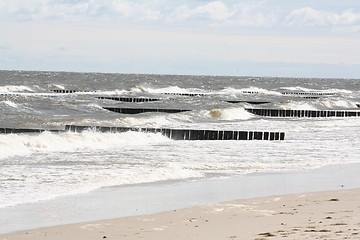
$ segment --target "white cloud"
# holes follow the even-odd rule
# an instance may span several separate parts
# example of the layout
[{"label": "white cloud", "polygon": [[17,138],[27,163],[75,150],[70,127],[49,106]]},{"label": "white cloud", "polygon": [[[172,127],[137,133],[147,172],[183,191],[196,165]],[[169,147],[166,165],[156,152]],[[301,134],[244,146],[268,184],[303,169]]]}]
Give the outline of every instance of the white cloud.
[{"label": "white cloud", "polygon": [[332,27],[337,26],[352,27],[360,24],[360,13],[350,9],[339,11],[331,11],[319,10],[312,7],[303,7],[293,10],[290,8],[277,9],[281,5],[275,5],[271,0],[243,1],[239,2],[226,0],[204,1],[188,0],[176,2],[171,2],[163,0],[154,0],[150,1],[144,0],[92,0],[70,1],[44,0],[0,0],[0,18],[6,19],[26,21],[54,19],[67,22],[80,21],[87,21],[95,18],[98,22],[105,21],[110,21],[114,23],[135,22],[141,22],[145,24],[152,22],[159,24],[171,24],[175,23],[188,24],[200,24],[204,26],[226,26],[275,27],[298,26]]},{"label": "white cloud", "polygon": [[205,19],[219,21],[227,20],[236,13],[221,1],[214,1],[207,4],[198,6],[192,8],[187,5],[182,5],[174,9],[172,13],[167,16],[167,20],[174,21],[188,20],[190,19],[194,20],[195,19]]},{"label": "white cloud", "polygon": [[204,15],[202,14],[209,16],[209,18],[216,20],[224,20],[229,19],[233,14],[234,16],[234,12],[229,9],[223,2],[219,1],[215,1],[206,5],[197,7],[194,11],[193,13],[196,15]]},{"label": "white cloud", "polygon": [[126,17],[128,17],[134,14],[134,7],[131,3],[122,1],[115,0],[110,3],[110,6],[112,6],[114,11],[121,14],[122,15]]},{"label": "white cloud", "polygon": [[190,7],[186,5],[182,5],[176,8],[167,18],[168,21],[198,20],[208,21],[210,27],[211,26],[268,26],[277,22],[277,18],[272,11],[262,11],[262,6],[266,3],[262,1],[260,2],[245,2],[232,5],[228,5],[221,1],[214,1],[207,4],[194,7]]},{"label": "white cloud", "polygon": [[262,8],[265,3],[266,2],[259,2],[257,3],[242,3],[238,4],[234,7],[236,12],[231,22],[233,25],[248,26],[266,26],[275,25],[278,21],[279,16],[278,16],[272,11],[266,11],[262,10]]},{"label": "white cloud", "polygon": [[68,3],[58,2],[51,0],[29,0],[25,1],[19,0],[3,0],[0,4],[0,12],[2,12],[2,15],[12,19],[19,20],[29,20],[27,21],[38,20],[51,19],[72,20],[81,18],[83,16],[89,16],[96,15],[99,11],[99,9],[103,6],[95,1],[91,1],[75,3]]},{"label": "white cloud", "polygon": [[167,17],[166,21],[180,21],[188,19],[192,16],[193,13],[192,12],[187,5],[182,5],[178,7],[168,16]]},{"label": "white cloud", "polygon": [[224,25],[259,26],[266,26],[275,22],[274,14],[271,12],[261,11],[261,7],[266,3],[263,1],[250,2],[251,1],[234,4],[226,4],[226,1],[214,1],[202,3],[191,1],[191,0],[181,5],[173,3],[170,4],[166,1],[148,1],[142,0],[138,1],[120,0],[110,0],[106,1],[98,0],[87,0],[72,3],[52,0],[29,0],[25,1],[21,0],[2,0],[0,3],[0,15],[5,16],[14,20],[37,20],[56,19],[68,21],[87,20],[88,18],[107,19],[114,21],[127,20],[132,22],[161,21],[169,23],[187,21],[200,22],[208,26],[216,24]]},{"label": "white cloud", "polygon": [[340,13],[337,13],[317,10],[309,7],[306,7],[294,10],[293,10],[286,19],[287,24],[292,25],[318,26],[333,25],[349,25],[354,24],[360,21],[360,13],[355,13],[351,10],[347,10]]},{"label": "white cloud", "polygon": [[27,21],[37,20],[56,19],[68,21],[74,21],[88,20],[89,18],[108,19],[116,20],[121,19],[128,19],[132,21],[138,21],[159,20],[163,6],[149,1],[141,1],[115,0],[108,1],[98,0],[86,0],[78,2],[68,2],[52,0],[11,0],[2,0],[0,3],[0,16],[9,18],[15,20],[29,20]]},{"label": "white cloud", "polygon": [[111,15],[112,11],[115,15],[120,14],[120,16],[126,18],[137,21],[150,20],[159,20],[161,16],[161,10],[155,5],[149,2],[145,2],[135,3],[130,1],[118,0],[114,0],[110,2],[107,2],[101,1],[102,4],[104,9],[108,9],[107,15]]}]

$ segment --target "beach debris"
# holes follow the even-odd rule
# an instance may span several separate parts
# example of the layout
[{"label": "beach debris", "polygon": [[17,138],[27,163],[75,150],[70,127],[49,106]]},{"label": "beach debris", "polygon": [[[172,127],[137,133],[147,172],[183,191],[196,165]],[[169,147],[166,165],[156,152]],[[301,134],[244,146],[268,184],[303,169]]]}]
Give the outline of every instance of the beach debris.
[{"label": "beach debris", "polygon": [[349,225],[346,223],[335,223],[333,224],[329,225],[331,226],[336,226]]},{"label": "beach debris", "polygon": [[261,233],[257,235],[268,237],[273,237],[277,236],[269,232],[264,232],[266,233]]},{"label": "beach debris", "polygon": [[324,232],[331,232],[331,230],[324,229],[320,230],[312,229],[308,229],[303,232],[313,232],[311,233],[315,232],[319,232],[317,233]]}]

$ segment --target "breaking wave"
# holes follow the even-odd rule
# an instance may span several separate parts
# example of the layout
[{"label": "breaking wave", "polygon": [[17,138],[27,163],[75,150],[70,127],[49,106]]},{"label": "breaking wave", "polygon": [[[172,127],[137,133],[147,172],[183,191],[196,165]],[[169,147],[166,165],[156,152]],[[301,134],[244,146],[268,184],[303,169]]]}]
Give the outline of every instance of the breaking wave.
[{"label": "breaking wave", "polygon": [[0,150],[1,154],[0,159],[2,159],[13,156],[30,155],[28,154],[43,152],[61,152],[84,151],[96,151],[102,149],[116,149],[130,145],[153,144],[171,140],[159,134],[137,132],[113,133],[103,133],[91,131],[86,131],[81,133],[72,133],[56,134],[49,132],[44,132],[38,135],[16,134],[12,134],[0,135]]},{"label": "breaking wave", "polygon": [[27,92],[35,92],[30,87],[24,86],[9,85],[7,86],[0,86],[0,93],[10,93]]}]

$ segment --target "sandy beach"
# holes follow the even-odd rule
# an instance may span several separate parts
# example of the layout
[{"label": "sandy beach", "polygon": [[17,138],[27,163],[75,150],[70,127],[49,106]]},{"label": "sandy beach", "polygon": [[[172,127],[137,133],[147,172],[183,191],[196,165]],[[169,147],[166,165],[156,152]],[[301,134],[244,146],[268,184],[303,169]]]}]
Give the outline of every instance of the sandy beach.
[{"label": "sandy beach", "polygon": [[360,239],[360,188],[351,190],[344,190],[297,194],[249,199],[201,206],[156,214],[130,217],[68,225],[58,226],[14,233],[10,234],[0,235],[0,240],[19,240],[26,239],[30,240],[47,239],[55,240],[82,239],[86,240],[99,239],[243,239],[256,240],[279,239]]}]

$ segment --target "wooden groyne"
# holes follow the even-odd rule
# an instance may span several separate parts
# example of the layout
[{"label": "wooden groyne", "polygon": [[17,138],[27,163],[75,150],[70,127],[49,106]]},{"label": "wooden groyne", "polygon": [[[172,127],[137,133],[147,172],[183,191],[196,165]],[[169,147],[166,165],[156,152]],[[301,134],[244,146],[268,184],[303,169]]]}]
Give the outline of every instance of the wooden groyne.
[{"label": "wooden groyne", "polygon": [[[177,100],[175,99],[170,99],[158,98],[140,97],[109,97],[101,96],[96,98],[101,99],[112,100],[116,101],[127,102],[133,103],[138,102],[149,102],[165,100]],[[225,100],[226,102],[231,103],[242,103],[257,104],[261,104],[272,103],[269,101],[265,101],[239,100]]]},{"label": "wooden groyne", "polygon": [[86,126],[66,125],[64,130],[31,129],[5,128],[0,128],[0,134],[18,134],[22,133],[26,134],[33,133],[41,133],[47,131],[55,133],[59,133],[72,132],[80,133],[86,131],[92,130],[104,133],[110,132],[113,133],[118,133],[132,131],[138,132],[153,133],[160,133],[165,136],[171,139],[176,140],[271,140],[269,141],[284,140],[285,138],[285,132],[271,132],[249,131],[238,131],[216,130],[208,130],[186,129],[155,128],[140,128],[118,127],[92,126]]},{"label": "wooden groyne", "polygon": [[168,95],[172,95],[187,96],[205,96],[210,94],[200,93],[163,93],[162,94]]},{"label": "wooden groyne", "polygon": [[81,126],[67,125],[65,129],[66,131],[75,132],[80,132],[91,129],[96,131],[103,132],[122,132],[133,131],[151,133],[160,133],[165,136],[171,139],[176,140],[285,140],[285,132],[270,132],[248,131],[236,131],[214,130],[181,129],[157,128],[138,128],[116,127],[89,126]]},{"label": "wooden groyne", "polygon": [[[283,95],[287,95],[312,96],[338,96],[339,94],[340,93],[330,92],[305,92],[287,91],[283,91],[279,93]],[[97,92],[100,90],[84,90],[64,89],[50,89],[50,91],[57,93],[66,93],[85,92]],[[184,93],[168,92],[164,92],[160,94],[163,94],[168,95],[189,96],[206,96],[210,94],[208,93]],[[250,91],[244,90],[239,92],[246,94],[261,94],[261,92],[257,91]]]},{"label": "wooden groyne", "polygon": [[239,100],[226,100],[226,102],[231,103],[244,103],[255,104],[253,105],[258,104],[268,104],[272,102],[268,101],[255,101]]},{"label": "wooden groyne", "polygon": [[159,101],[163,99],[158,98],[154,98],[138,97],[139,98],[131,97],[97,97],[98,99],[102,99],[118,101],[125,102],[146,102]]},{"label": "wooden groyne", "polygon": [[122,108],[106,107],[102,107],[105,109],[114,112],[125,114],[137,114],[149,112],[153,112],[172,113],[176,113],[190,111],[192,110],[176,109],[159,109],[141,108]]},{"label": "wooden groyne", "polygon": [[49,132],[60,133],[65,131],[63,130],[56,130],[42,129],[38,129],[20,128],[0,128],[0,134],[11,134],[28,133],[41,133],[46,131]]},{"label": "wooden groyne", "polygon": [[335,96],[339,95],[338,93],[324,92],[290,92],[286,91],[288,92],[281,92],[281,94],[286,95],[305,95],[312,96],[310,95],[317,96]]},{"label": "wooden groyne", "polygon": [[246,108],[245,110],[253,114],[261,116],[278,117],[306,117],[313,118],[324,117],[322,118],[331,117],[360,117],[360,111],[356,111],[334,110],[293,110],[271,109],[258,109]]},{"label": "wooden groyne", "polygon": [[57,93],[69,93],[84,92],[88,92],[90,91],[85,91],[73,90],[59,89],[51,89],[50,91]]}]

